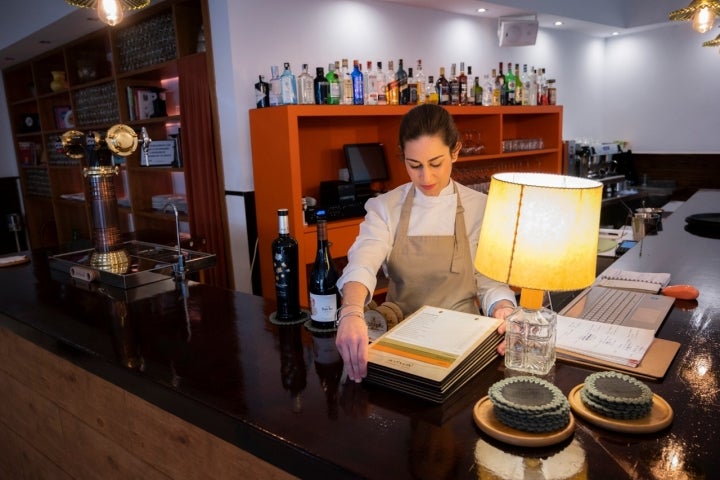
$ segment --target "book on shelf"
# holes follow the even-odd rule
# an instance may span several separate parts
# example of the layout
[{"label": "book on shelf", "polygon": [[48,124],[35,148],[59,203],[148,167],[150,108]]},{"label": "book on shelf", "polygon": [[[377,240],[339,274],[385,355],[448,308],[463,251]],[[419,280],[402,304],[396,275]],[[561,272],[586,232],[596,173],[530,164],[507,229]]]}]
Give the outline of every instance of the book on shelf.
[{"label": "book on shelf", "polygon": [[18,153],[20,158],[20,162],[24,165],[37,165],[40,155],[41,150],[41,146],[33,142],[22,141],[24,142],[18,142]]},{"label": "book on shelf", "polygon": [[167,116],[165,96],[165,89],[159,87],[149,86],[126,86],[126,92],[127,96],[129,117],[131,121],[162,117]]},{"label": "book on shelf", "polygon": [[670,273],[664,273],[640,272],[626,270],[612,269],[607,269],[598,278],[597,285],[604,287],[631,290],[655,294],[659,293],[660,290],[669,284],[670,280]]},{"label": "book on shelf", "polygon": [[424,306],[390,330],[379,337],[369,346],[367,381],[436,403],[442,403],[458,390],[497,357],[496,349],[503,337],[496,332],[503,320],[429,306]]}]

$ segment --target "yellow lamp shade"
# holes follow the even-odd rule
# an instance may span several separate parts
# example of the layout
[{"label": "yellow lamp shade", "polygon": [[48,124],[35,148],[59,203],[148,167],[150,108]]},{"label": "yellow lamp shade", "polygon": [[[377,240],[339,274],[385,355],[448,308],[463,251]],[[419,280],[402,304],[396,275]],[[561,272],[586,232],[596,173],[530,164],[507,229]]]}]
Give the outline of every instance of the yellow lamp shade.
[{"label": "yellow lamp shade", "polygon": [[537,173],[500,173],[492,177],[475,260],[477,270],[488,277],[523,289],[546,291],[565,291],[585,288],[593,282],[596,276],[598,234],[603,184],[586,178]]}]

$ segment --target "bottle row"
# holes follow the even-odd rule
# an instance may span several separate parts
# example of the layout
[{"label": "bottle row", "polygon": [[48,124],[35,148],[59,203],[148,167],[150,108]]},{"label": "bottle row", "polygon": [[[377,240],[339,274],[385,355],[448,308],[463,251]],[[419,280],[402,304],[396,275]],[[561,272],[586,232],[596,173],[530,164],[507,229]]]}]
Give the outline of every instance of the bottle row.
[{"label": "bottle row", "polygon": [[364,105],[410,105],[428,103],[447,105],[555,105],[557,101],[557,90],[554,79],[548,79],[544,68],[528,68],[527,64],[522,65],[507,63],[507,69],[501,61],[498,68],[484,74],[482,78],[473,75],[471,65],[465,70],[464,62],[460,63],[459,74],[455,63],[451,64],[449,77],[446,77],[445,67],[440,67],[437,81],[434,75],[425,76],[420,59],[416,67],[405,70],[403,59],[399,59],[397,71],[392,60],[388,62],[387,69],[383,69],[383,63],[378,61],[374,70],[372,61],[367,61],[365,72],[359,60],[354,60],[350,70],[347,58],[328,64],[327,73],[323,67],[317,67],[315,77],[310,75],[307,64],[302,64],[302,72],[297,76],[292,72],[290,64],[286,62],[281,74],[278,66],[271,66],[271,79],[266,83],[264,75],[259,75],[259,80],[255,85],[256,106],[260,108],[272,106],[295,104]]}]

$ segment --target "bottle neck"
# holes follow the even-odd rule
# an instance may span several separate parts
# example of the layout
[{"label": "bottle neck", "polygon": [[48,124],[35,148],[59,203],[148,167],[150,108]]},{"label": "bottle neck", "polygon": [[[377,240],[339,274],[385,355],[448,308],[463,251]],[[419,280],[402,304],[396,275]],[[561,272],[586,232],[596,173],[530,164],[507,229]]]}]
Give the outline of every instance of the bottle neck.
[{"label": "bottle neck", "polygon": [[288,235],[289,233],[289,223],[288,216],[286,215],[279,215],[278,218],[278,230],[280,235]]},{"label": "bottle neck", "polygon": [[317,220],[317,244],[319,249],[327,246],[328,242],[327,231],[327,227],[326,220]]}]

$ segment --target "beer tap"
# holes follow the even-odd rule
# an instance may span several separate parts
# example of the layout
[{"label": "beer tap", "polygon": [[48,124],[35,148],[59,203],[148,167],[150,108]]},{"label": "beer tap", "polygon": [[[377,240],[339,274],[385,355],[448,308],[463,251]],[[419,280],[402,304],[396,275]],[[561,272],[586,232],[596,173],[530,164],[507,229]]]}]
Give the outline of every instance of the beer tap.
[{"label": "beer tap", "polygon": [[140,133],[141,141],[142,156],[141,165],[144,166],[149,166],[149,147],[152,140],[149,135],[147,131],[146,127],[143,126]]}]

